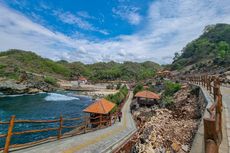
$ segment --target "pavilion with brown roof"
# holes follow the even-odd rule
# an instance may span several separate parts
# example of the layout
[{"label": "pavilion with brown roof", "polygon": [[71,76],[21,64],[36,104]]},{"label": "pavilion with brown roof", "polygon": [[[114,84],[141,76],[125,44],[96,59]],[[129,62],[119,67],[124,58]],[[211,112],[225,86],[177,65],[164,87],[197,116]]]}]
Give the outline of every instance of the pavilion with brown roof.
[{"label": "pavilion with brown roof", "polygon": [[161,97],[157,94],[153,92],[146,90],[142,91],[141,91],[135,94],[135,98],[137,98],[137,101],[140,106],[151,106],[157,103],[157,100],[161,99],[159,98]]},{"label": "pavilion with brown roof", "polygon": [[110,113],[112,110],[112,109],[117,105],[103,98],[101,99],[100,99],[96,101],[83,110],[83,112],[90,113],[90,122],[93,127],[98,127],[96,126],[101,125],[105,123],[105,124],[107,123],[111,124],[111,123],[107,121],[111,121],[110,117]]}]

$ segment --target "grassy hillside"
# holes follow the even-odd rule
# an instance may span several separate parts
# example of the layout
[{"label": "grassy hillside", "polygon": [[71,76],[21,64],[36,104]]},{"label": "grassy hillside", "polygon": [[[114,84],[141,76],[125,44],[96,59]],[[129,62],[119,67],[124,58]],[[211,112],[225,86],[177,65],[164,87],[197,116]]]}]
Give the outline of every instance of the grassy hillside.
[{"label": "grassy hillside", "polygon": [[51,60],[43,58],[39,56],[32,52],[29,52],[17,50],[11,50],[4,52],[0,52],[0,77],[8,77],[13,79],[17,79],[22,71],[32,72],[35,73],[43,75],[43,74],[48,75],[53,75],[59,77],[67,77],[71,74],[70,70],[61,64],[55,62]]},{"label": "grassy hillside", "polygon": [[21,72],[25,71],[45,75],[52,76],[57,78],[66,79],[70,79],[75,78],[78,76],[85,76],[94,81],[105,80],[140,80],[153,77],[155,73],[161,66],[153,62],[147,62],[141,63],[131,62],[117,63],[112,61],[108,63],[101,62],[93,64],[85,64],[78,62],[69,63],[66,61],[60,61],[56,62],[49,59],[43,58],[39,56],[32,52],[23,51],[14,49],[15,50],[4,51],[6,52],[0,52],[0,77],[4,77],[8,78],[17,79],[19,78]]},{"label": "grassy hillside", "polygon": [[188,66],[190,66],[190,70],[197,69],[201,70],[207,68],[225,68],[229,66],[230,66],[230,25],[226,24],[215,24],[217,25],[212,25],[205,27],[204,32],[199,38],[193,41],[186,45],[186,47],[182,49],[181,53],[177,53],[175,54],[174,61],[171,66],[170,66],[172,70],[182,70]]}]

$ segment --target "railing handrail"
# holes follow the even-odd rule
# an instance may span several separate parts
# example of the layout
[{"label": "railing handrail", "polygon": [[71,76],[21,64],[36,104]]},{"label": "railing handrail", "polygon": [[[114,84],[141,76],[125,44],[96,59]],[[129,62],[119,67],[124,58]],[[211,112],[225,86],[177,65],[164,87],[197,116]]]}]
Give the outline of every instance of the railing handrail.
[{"label": "railing handrail", "polygon": [[[0,152],[2,149],[4,153],[8,153],[9,152],[9,148],[26,147],[28,146],[26,145],[32,145],[38,144],[45,141],[57,140],[68,136],[72,136],[76,135],[76,134],[64,133],[62,135],[62,130],[65,129],[75,128],[79,128],[83,129],[83,131],[78,133],[77,134],[85,133],[88,131],[92,131],[109,126],[110,126],[116,122],[117,118],[117,112],[121,110],[124,104],[127,100],[129,96],[129,92],[125,98],[124,98],[119,106],[117,111],[113,113],[108,116],[104,117],[102,114],[96,117],[86,116],[77,117],[73,118],[63,118],[61,115],[59,119],[47,120],[17,120],[16,121],[15,116],[11,116],[11,117],[10,121],[6,122],[7,121],[0,121],[0,125],[8,124],[9,126],[7,133],[3,134],[0,134],[0,138],[2,138],[6,137],[5,147],[4,148],[0,148]],[[16,144],[10,145],[11,136],[16,135],[30,134],[35,133],[47,132],[49,131],[57,131],[57,135],[56,137],[52,136],[36,141],[34,141],[22,144]],[[56,127],[39,129],[28,130],[13,132],[13,128],[15,124],[20,124],[28,124],[41,123],[42,125],[52,123],[59,123]],[[74,125],[68,126],[66,125],[62,125],[66,122],[75,121],[79,121],[79,120],[83,121]],[[89,125],[96,125],[99,127],[97,128],[90,128],[89,130]],[[97,120],[94,122],[88,122],[91,120]],[[111,117],[116,117],[114,118]]]},{"label": "railing handrail", "polygon": [[219,77],[212,75],[204,75],[200,76],[194,76],[186,77],[186,79],[185,80],[190,82],[191,83],[197,84],[203,86],[213,97],[213,104],[206,110],[210,113],[208,117],[207,116],[203,118],[204,124],[204,139],[205,149],[205,153],[218,153],[219,147],[221,143],[222,139],[222,95],[220,90],[221,82]]}]

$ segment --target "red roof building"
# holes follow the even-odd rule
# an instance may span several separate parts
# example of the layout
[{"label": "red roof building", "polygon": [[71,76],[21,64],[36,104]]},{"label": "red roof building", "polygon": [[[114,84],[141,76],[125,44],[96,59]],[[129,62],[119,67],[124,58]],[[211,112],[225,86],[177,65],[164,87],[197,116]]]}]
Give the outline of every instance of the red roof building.
[{"label": "red roof building", "polygon": [[160,96],[159,95],[155,93],[150,91],[145,90],[143,91],[138,92],[135,96],[136,98],[140,98],[153,99],[158,99],[156,100],[160,99]]},{"label": "red roof building", "polygon": [[151,106],[157,103],[157,100],[161,99],[159,98],[161,97],[157,94],[153,92],[146,90],[142,91],[141,91],[137,93],[136,92],[135,98],[137,98],[137,103],[138,101],[139,106]]},{"label": "red roof building", "polygon": [[94,128],[100,126],[100,127],[103,126],[111,125],[111,115],[110,113],[112,109],[117,105],[105,99],[101,99],[93,103],[85,109],[83,111],[87,113],[90,113],[90,122],[92,127]]},{"label": "red roof building", "polygon": [[115,106],[115,104],[105,99],[101,99],[93,103],[85,109],[83,111],[88,113],[103,114],[108,114]]}]

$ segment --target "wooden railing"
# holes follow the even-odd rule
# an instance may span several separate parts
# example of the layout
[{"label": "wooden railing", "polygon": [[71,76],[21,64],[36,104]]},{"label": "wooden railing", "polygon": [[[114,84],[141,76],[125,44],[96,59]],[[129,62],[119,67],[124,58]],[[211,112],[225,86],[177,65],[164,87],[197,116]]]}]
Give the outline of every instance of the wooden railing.
[{"label": "wooden railing", "polygon": [[221,83],[219,78],[215,76],[212,76],[205,75],[201,76],[197,76],[187,77],[183,79],[185,80],[195,84],[203,86],[213,97],[213,101],[214,100],[212,104],[207,106],[207,110],[209,114],[208,116],[204,116],[203,120],[204,124],[204,139],[205,149],[205,153],[218,153],[219,151],[219,147],[221,143],[222,139],[222,95],[220,89]]},{"label": "wooden railing", "polygon": [[[81,134],[93,131],[110,126],[116,122],[117,118],[117,114],[122,108],[129,96],[129,94],[128,94],[119,106],[117,110],[113,113],[112,113],[108,116],[103,116],[101,115],[96,117],[92,117],[86,116],[75,118],[64,118],[60,115],[59,119],[51,120],[16,120],[16,116],[11,116],[11,120],[6,122],[0,121],[0,126],[4,125],[8,125],[8,129],[7,133],[3,134],[0,134],[0,139],[5,138],[5,146],[2,148],[0,148],[0,151],[3,151],[3,153],[8,153],[10,148],[11,149],[18,148],[31,147],[31,146],[47,142],[58,140],[64,138]],[[12,136],[20,135],[31,134],[46,132],[50,132],[51,131],[56,131],[57,135],[46,138],[36,141],[20,144],[11,144]],[[16,132],[12,129],[18,124],[42,124],[42,125],[46,124],[47,125],[51,123],[55,123],[58,125],[55,127],[39,129],[28,130]],[[64,122],[75,122],[77,121],[81,122],[75,125],[68,126],[64,124],[66,123]],[[62,131],[65,129],[72,129],[74,130],[65,133]],[[93,124],[96,128],[92,127]]]},{"label": "wooden railing", "polygon": [[[0,122],[0,125],[8,124],[8,129],[7,133],[3,134],[0,135],[0,138],[6,138],[5,140],[5,144],[4,148],[0,148],[0,152],[2,149],[4,153],[8,153],[9,152],[9,148],[17,148],[33,146],[33,145],[51,141],[55,140],[59,140],[63,138],[80,134],[95,130],[109,126],[111,126],[117,120],[115,120],[117,115],[114,113],[107,117],[99,116],[94,118],[87,116],[82,117],[78,118],[72,118],[64,119],[61,115],[59,119],[53,120],[16,120],[16,117],[14,116],[11,117],[10,121],[6,122]],[[51,131],[56,131],[57,135],[42,139],[38,141],[21,144],[15,144],[11,145],[12,136],[20,135],[31,134],[46,132],[50,132]],[[38,124],[42,124],[44,127],[44,124],[57,123],[55,127],[39,129],[28,130],[16,132],[12,131],[16,124],[34,124],[34,123]],[[66,121],[79,121],[81,122],[75,125],[68,126],[63,123]],[[75,129],[75,131],[70,131],[63,134],[63,129]],[[97,128],[92,128],[91,126],[92,124],[97,126]],[[90,120],[97,120],[94,122],[90,122]]]}]

